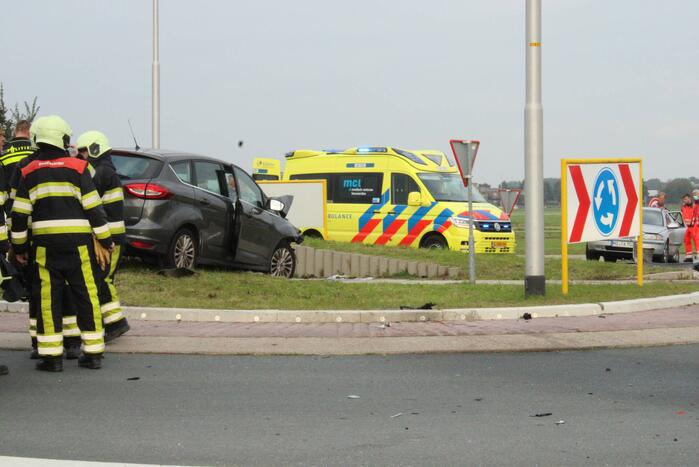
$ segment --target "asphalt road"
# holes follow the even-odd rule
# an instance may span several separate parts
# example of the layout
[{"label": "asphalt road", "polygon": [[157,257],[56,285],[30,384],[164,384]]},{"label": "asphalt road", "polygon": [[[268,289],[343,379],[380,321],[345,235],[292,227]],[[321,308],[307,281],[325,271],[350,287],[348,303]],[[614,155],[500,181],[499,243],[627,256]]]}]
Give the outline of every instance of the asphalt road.
[{"label": "asphalt road", "polygon": [[224,357],[109,355],[102,371],[83,370],[70,361],[62,375],[34,372],[25,352],[0,352],[0,361],[10,365],[11,375],[0,377],[0,455],[118,462],[211,465],[470,465],[481,464],[560,465],[696,465],[699,454],[699,345],[666,348],[544,353],[342,357]]}]

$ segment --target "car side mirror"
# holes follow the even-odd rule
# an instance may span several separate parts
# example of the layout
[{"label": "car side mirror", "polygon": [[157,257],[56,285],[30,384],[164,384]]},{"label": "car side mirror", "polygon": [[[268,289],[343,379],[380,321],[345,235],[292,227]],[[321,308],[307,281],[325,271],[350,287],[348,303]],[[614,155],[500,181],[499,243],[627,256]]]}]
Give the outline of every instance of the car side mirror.
[{"label": "car side mirror", "polygon": [[411,206],[421,206],[422,203],[421,196],[420,192],[410,192],[408,196],[408,205]]},{"label": "car side mirror", "polygon": [[678,223],[676,222],[669,222],[667,226],[668,229],[678,229],[680,227]]},{"label": "car side mirror", "polygon": [[285,207],[284,203],[276,199],[271,199],[269,202],[269,206],[271,210],[279,212],[283,211]]}]

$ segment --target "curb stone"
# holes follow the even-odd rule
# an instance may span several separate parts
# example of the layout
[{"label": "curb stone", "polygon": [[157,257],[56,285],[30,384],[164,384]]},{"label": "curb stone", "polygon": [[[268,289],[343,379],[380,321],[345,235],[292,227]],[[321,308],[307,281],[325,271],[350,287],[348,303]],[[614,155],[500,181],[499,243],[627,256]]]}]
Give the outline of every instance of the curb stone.
[{"label": "curb stone", "polygon": [[[314,323],[329,322],[366,323],[444,321],[462,321],[518,319],[525,313],[531,314],[532,318],[555,317],[569,317],[624,313],[672,308],[699,304],[699,291],[687,294],[608,302],[524,307],[471,308],[417,310],[406,309],[400,310],[248,310],[198,309],[126,306],[124,308],[128,318],[134,320],[219,322],[262,323],[280,322],[285,323]],[[0,312],[25,313],[29,310],[26,303],[0,301]]]}]

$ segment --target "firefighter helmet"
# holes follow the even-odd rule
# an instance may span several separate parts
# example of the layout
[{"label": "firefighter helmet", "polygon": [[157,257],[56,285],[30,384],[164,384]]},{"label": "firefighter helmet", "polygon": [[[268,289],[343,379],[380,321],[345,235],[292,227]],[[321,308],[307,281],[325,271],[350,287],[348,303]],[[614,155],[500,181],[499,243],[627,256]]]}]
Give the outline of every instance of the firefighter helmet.
[{"label": "firefighter helmet", "polygon": [[79,151],[86,149],[90,157],[95,158],[99,157],[106,152],[111,149],[107,137],[101,132],[92,130],[94,131],[88,131],[80,135],[76,143],[76,146]]},{"label": "firefighter helmet", "polygon": [[63,149],[66,149],[70,143],[70,138],[72,135],[72,131],[68,123],[59,116],[54,115],[37,118],[31,126],[30,131],[34,144],[43,143]]}]

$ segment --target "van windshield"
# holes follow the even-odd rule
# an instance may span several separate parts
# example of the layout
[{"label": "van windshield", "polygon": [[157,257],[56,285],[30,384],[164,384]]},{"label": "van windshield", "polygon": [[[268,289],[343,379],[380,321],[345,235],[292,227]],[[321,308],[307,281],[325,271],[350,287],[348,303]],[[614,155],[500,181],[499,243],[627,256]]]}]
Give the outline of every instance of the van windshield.
[{"label": "van windshield", "polygon": [[[453,202],[468,202],[468,189],[464,187],[462,179],[458,174],[450,173],[418,173],[418,176],[432,195],[436,201]],[[474,186],[472,202],[487,202],[477,189]]]}]

